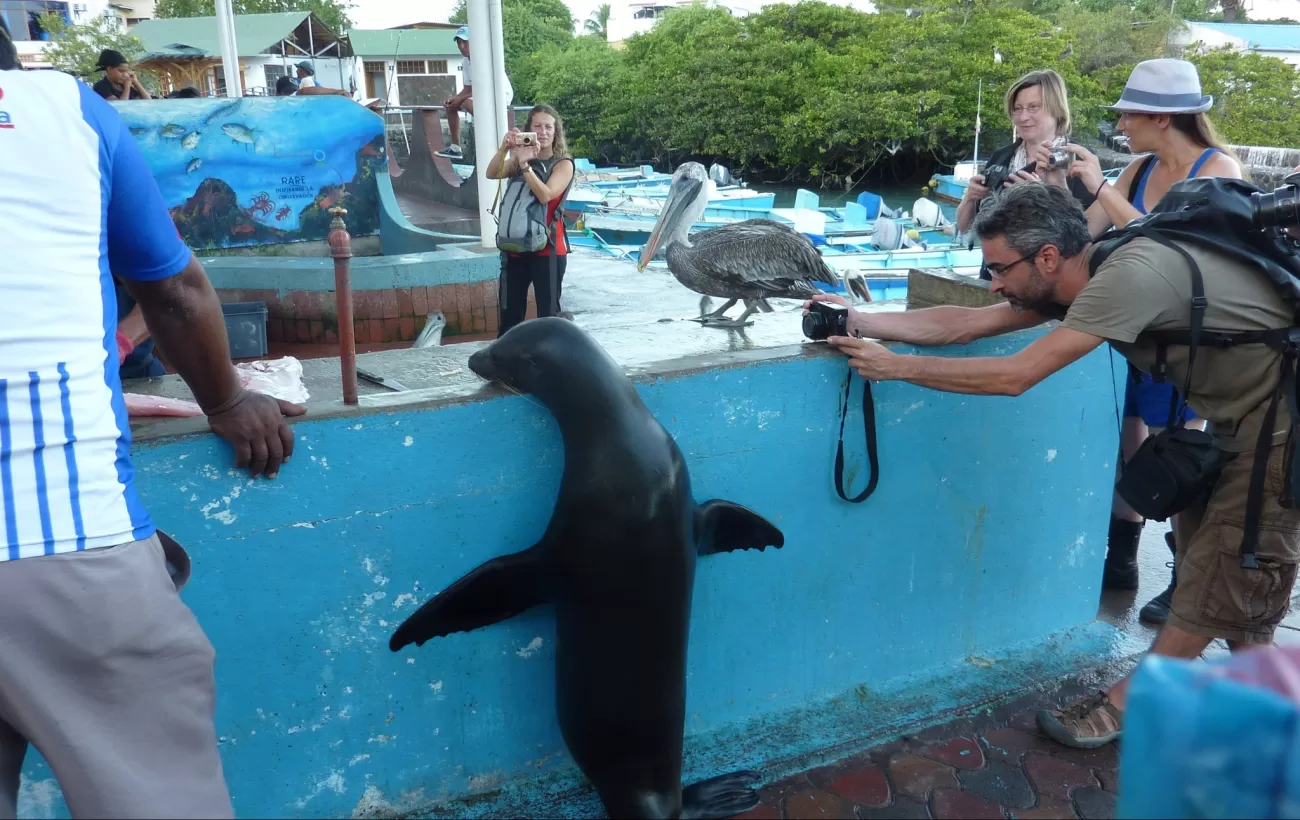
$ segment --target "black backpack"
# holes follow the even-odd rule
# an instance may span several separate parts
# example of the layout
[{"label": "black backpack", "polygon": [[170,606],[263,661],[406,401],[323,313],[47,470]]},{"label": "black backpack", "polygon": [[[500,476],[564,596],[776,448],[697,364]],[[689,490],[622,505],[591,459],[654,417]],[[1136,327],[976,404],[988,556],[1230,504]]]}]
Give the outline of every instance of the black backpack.
[{"label": "black backpack", "polygon": [[[1260,230],[1255,221],[1252,195],[1265,192],[1248,182],[1231,178],[1201,177],[1178,181],[1148,214],[1098,237],[1089,265],[1090,277],[1115,250],[1138,236],[1156,241],[1178,252],[1189,265],[1193,281],[1190,330],[1153,332],[1143,335],[1157,343],[1157,355],[1152,380],[1163,383],[1167,375],[1167,347],[1174,345],[1190,346],[1188,384],[1197,346],[1208,346],[1221,349],[1246,344],[1263,344],[1282,352],[1281,385],[1268,406],[1258,442],[1250,482],[1241,555],[1242,567],[1258,568],[1256,553],[1268,454],[1281,395],[1285,395],[1293,419],[1287,442],[1285,487],[1280,503],[1289,509],[1300,505],[1295,492],[1300,486],[1300,459],[1295,459],[1296,429],[1300,422],[1300,400],[1297,396],[1300,356],[1300,255],[1297,244],[1278,232]],[[1202,330],[1207,305],[1199,266],[1178,243],[1195,244],[1245,262],[1269,278],[1281,296],[1293,306],[1292,326],[1257,332],[1223,333]]]}]

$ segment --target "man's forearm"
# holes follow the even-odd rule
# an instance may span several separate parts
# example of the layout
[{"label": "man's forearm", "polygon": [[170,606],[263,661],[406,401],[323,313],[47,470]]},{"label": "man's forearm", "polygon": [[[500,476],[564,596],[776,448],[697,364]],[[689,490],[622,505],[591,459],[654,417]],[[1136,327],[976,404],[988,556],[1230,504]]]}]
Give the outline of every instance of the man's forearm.
[{"label": "man's forearm", "polygon": [[139,304],[150,333],[167,354],[169,362],[190,388],[198,404],[207,414],[236,398],[242,389],[231,361],[224,320],[219,301],[197,259],[191,256],[190,262],[179,275],[157,282],[126,281],[127,289]]},{"label": "man's forearm", "polygon": [[150,334],[138,303],[118,324],[118,331],[131,340],[132,344],[137,346],[149,338]]},{"label": "man's forearm", "polygon": [[850,328],[864,338],[896,341],[925,346],[933,346],[968,343],[980,339],[1029,328],[1042,324],[1047,318],[1033,311],[1015,312],[1007,302],[988,307],[974,308],[955,306],[943,306],[893,313],[859,312]]},{"label": "man's forearm", "polygon": [[945,358],[926,356],[896,355],[890,369],[894,371],[896,379],[942,391],[980,395],[1018,396],[1031,386],[1032,382],[1022,368],[1018,367],[1014,357]]}]

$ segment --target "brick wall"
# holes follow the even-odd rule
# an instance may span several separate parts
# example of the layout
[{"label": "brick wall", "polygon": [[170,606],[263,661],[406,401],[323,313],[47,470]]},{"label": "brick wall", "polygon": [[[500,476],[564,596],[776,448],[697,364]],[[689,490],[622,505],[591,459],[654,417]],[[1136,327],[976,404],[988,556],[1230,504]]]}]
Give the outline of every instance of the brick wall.
[{"label": "brick wall", "polygon": [[[443,337],[490,333],[495,334],[498,328],[497,279],[474,283],[353,292],[354,331],[357,343],[414,341],[422,330],[428,314],[441,310],[447,322]],[[221,303],[260,302],[268,307],[267,337],[270,342],[337,343],[337,316],[335,294],[331,291],[296,291],[217,289]],[[530,290],[528,318],[536,318],[535,303]]]}]

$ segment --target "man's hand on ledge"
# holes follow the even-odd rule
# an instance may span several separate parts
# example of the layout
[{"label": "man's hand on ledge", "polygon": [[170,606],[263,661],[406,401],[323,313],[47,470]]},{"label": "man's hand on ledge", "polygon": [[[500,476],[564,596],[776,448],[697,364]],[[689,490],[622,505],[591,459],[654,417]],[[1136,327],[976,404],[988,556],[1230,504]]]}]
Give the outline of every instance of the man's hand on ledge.
[{"label": "man's hand on ledge", "polygon": [[236,466],[242,469],[248,467],[251,478],[263,474],[271,480],[276,477],[282,464],[289,462],[294,446],[294,437],[290,426],[285,420],[286,416],[300,416],[306,413],[305,407],[242,388],[237,397],[207,415],[212,431],[232,445],[236,452]]}]

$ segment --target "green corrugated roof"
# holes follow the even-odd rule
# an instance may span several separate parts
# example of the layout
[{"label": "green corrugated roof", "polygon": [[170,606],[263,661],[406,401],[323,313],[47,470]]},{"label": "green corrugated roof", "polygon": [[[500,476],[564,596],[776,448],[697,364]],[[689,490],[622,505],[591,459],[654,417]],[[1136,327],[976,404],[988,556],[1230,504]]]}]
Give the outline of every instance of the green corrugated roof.
[{"label": "green corrugated roof", "polygon": [[[148,56],[199,56],[194,50],[213,57],[221,54],[216,17],[192,17],[194,18],[152,19],[140,22],[130,33],[141,40]],[[250,57],[258,55],[277,44],[291,33],[309,16],[308,12],[236,15],[235,30],[238,57]]]},{"label": "green corrugated roof", "polygon": [[415,57],[433,55],[454,55],[460,54],[454,42],[454,30],[423,29],[379,30],[351,29],[348,34],[354,53],[362,57]]}]

